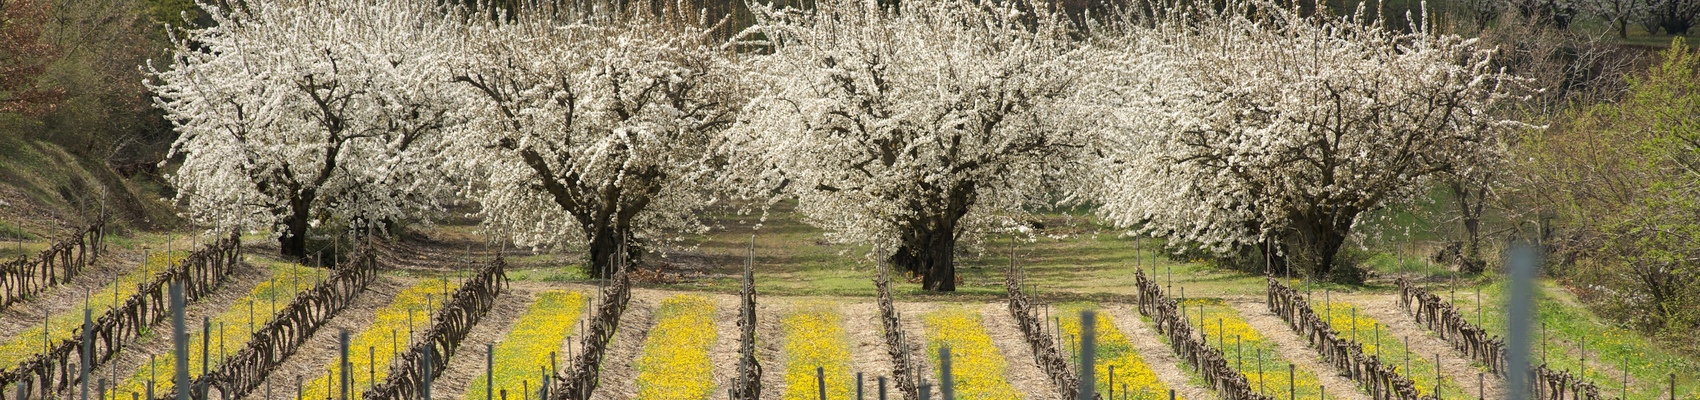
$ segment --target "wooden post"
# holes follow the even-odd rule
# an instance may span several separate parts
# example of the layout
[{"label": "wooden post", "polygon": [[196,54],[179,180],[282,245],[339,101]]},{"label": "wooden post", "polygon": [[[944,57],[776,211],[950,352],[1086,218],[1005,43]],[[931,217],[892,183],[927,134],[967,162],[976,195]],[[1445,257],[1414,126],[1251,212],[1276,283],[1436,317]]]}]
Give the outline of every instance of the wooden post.
[{"label": "wooden post", "polygon": [[340,391],[340,400],[349,400],[350,370],[351,364],[349,354],[349,332],[345,329],[340,329],[338,336],[340,361],[339,368]]},{"label": "wooden post", "polygon": [[[819,400],[826,400],[826,392],[823,367],[817,366],[816,370],[817,380],[817,391],[818,389]],[[941,357],[948,361],[948,350],[944,349],[941,349]],[[943,367],[944,374],[948,375],[948,363],[944,363],[945,367]]]},{"label": "wooden post", "polygon": [[188,333],[185,325],[183,288],[180,282],[172,281],[170,288],[174,347],[176,352],[175,367],[175,385],[178,400],[189,400],[188,388],[190,384],[188,374],[189,367],[188,360]]},{"label": "wooden post", "polygon": [[856,388],[856,400],[864,400],[864,387],[863,372],[857,372],[855,376]]},{"label": "wooden post", "polygon": [[[92,311],[87,305],[87,301],[85,301],[84,318],[82,329],[82,347],[80,367],[81,395],[82,400],[88,400],[89,394],[89,384],[88,375],[90,371],[90,364],[93,360],[92,354],[93,348],[92,321]],[[48,335],[48,332],[44,331],[43,335]]]},{"label": "wooden post", "polygon": [[486,346],[487,353],[486,362],[486,400],[493,400],[493,366],[494,352],[493,343],[487,343]]},{"label": "wooden post", "polygon": [[[210,348],[211,337],[211,328],[210,317],[203,317],[203,333],[201,369],[201,375],[205,375],[208,373]],[[184,389],[178,389],[179,393]]]},{"label": "wooden post", "polygon": [[878,384],[878,391],[877,389],[878,400],[887,400],[887,382],[886,377],[882,375],[877,378]]},{"label": "wooden post", "polygon": [[1296,365],[1289,363],[1289,389],[1290,395],[1289,399],[1296,400],[1296,388],[1295,384],[1296,380]]},{"label": "wooden post", "polygon": [[1079,379],[1079,390],[1078,394],[1080,400],[1093,400],[1093,394],[1095,390],[1095,323],[1095,312],[1088,310],[1081,312],[1080,330],[1081,329],[1079,365],[1080,370]]}]

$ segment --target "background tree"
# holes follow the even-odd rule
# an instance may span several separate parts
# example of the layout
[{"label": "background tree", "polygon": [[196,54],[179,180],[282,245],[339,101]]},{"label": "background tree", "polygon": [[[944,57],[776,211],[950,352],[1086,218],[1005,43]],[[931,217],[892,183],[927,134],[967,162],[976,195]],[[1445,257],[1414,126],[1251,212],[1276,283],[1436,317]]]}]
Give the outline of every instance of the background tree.
[{"label": "background tree", "polygon": [[[695,213],[716,200],[706,183],[720,167],[713,150],[743,101],[739,91],[742,69],[713,37],[718,25],[703,25],[694,13],[670,8],[655,9],[640,7],[627,10],[527,10],[510,20],[485,21],[471,28],[470,47],[457,64],[457,91],[472,100],[467,108],[469,124],[455,135],[455,160],[486,179],[471,193],[482,205],[487,228],[527,246],[587,247],[585,267],[594,277],[610,276],[613,259],[636,263],[643,244],[676,240],[680,235],[704,230]],[[614,257],[622,248],[628,252],[624,258]]]},{"label": "background tree", "polygon": [[1649,11],[1650,2],[1646,0],[1588,0],[1581,3],[1585,11],[1606,21],[1614,28],[1620,38],[1627,38],[1627,27],[1634,21]]},{"label": "background tree", "polygon": [[184,158],[176,173],[169,176],[188,217],[215,229],[274,229],[284,255],[305,256],[309,229],[337,218],[350,225],[405,220],[437,208],[448,178],[438,133],[449,124],[455,100],[446,96],[449,75],[443,58],[457,51],[454,18],[427,4],[402,0],[356,1],[288,1],[252,3],[235,10],[203,5],[216,24],[189,32],[177,45],[173,64],[166,70],[152,70],[151,88],[180,135],[171,150]]},{"label": "background tree", "polygon": [[[1107,78],[1124,97],[1139,99],[1118,110],[1116,147],[1106,161],[1101,212],[1118,224],[1169,237],[1172,242],[1198,242],[1221,251],[1247,243],[1275,248],[1312,276],[1351,280],[1362,279],[1356,266],[1337,264],[1336,256],[1362,214],[1413,196],[1440,174],[1485,166],[1503,156],[1503,139],[1522,123],[1497,117],[1491,111],[1512,97],[1509,90],[1520,81],[1496,70],[1491,51],[1477,47],[1473,40],[1438,34],[1416,25],[1409,34],[1384,29],[1379,22],[1339,17],[1307,18],[1287,9],[1250,2],[1232,6],[1225,13],[1193,12],[1198,20],[1179,12],[1149,28],[1129,29],[1133,44],[1109,49]],[[1168,76],[1136,73],[1154,69],[1174,71]],[[1243,7],[1257,7],[1260,13],[1243,12]]]},{"label": "background tree", "polygon": [[904,1],[895,9],[880,10],[871,2],[835,0],[818,2],[811,11],[758,8],[755,32],[771,38],[772,54],[755,61],[756,69],[772,74],[765,93],[752,101],[727,147],[745,156],[742,161],[755,175],[799,199],[798,209],[810,223],[825,229],[832,240],[870,245],[900,268],[921,276],[926,290],[955,290],[955,254],[990,229],[1019,230],[1027,217],[1026,207],[1052,203],[1055,185],[1072,178],[1088,142],[1086,131],[1066,128],[1067,113],[1061,101],[1077,79],[1065,59],[1073,50],[1062,18],[1022,1],[998,3],[964,0]]},{"label": "background tree", "polygon": [[1643,24],[1651,34],[1657,32],[1656,28],[1663,29],[1666,34],[1678,36],[1687,35],[1690,30],[1700,18],[1700,1],[1692,0],[1648,0],[1647,10],[1644,16],[1645,20]]},{"label": "background tree", "polygon": [[49,43],[42,40],[41,33],[47,17],[48,4],[30,0],[0,0],[0,112],[38,115],[52,109],[62,93],[52,88],[41,87],[39,79],[57,50]]},{"label": "background tree", "polygon": [[1553,205],[1564,231],[1552,244],[1558,254],[1554,274],[1590,283],[1580,290],[1587,298],[1608,304],[1609,315],[1636,316],[1627,321],[1640,328],[1684,338],[1700,323],[1700,276],[1700,245],[1700,214],[1694,213],[1700,202],[1700,122],[1693,117],[1700,114],[1700,55],[1679,40],[1662,55],[1664,60],[1642,76],[1631,78],[1628,95],[1620,102],[1600,103],[1577,108],[1547,132],[1521,147],[1520,167],[1538,189],[1536,200]]}]

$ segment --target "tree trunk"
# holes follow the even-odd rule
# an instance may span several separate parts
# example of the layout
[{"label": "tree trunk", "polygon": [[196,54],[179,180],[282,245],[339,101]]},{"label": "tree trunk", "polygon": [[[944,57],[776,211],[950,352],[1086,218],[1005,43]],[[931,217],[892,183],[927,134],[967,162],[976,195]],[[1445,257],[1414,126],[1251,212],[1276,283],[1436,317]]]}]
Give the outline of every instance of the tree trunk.
[{"label": "tree trunk", "polygon": [[1288,248],[1292,251],[1292,256],[1288,261],[1308,271],[1313,279],[1332,279],[1338,274],[1336,260],[1339,251],[1343,246],[1350,226],[1343,227],[1324,221],[1318,221],[1314,219],[1302,219],[1295,222],[1289,242]]},{"label": "tree trunk", "polygon": [[306,255],[306,241],[309,229],[311,199],[297,198],[290,201],[290,215],[286,217],[285,230],[279,237],[280,253],[285,259],[302,260]]},{"label": "tree trunk", "polygon": [[1486,264],[1480,258],[1480,222],[1484,206],[1486,202],[1486,187],[1480,187],[1473,191],[1465,187],[1462,182],[1454,181],[1449,184],[1456,200],[1462,223],[1465,229],[1466,236],[1459,266],[1460,272],[1475,274],[1483,272]]},{"label": "tree trunk", "polygon": [[628,267],[636,264],[639,253],[638,248],[630,243],[623,243],[622,238],[631,238],[630,228],[620,229],[610,224],[599,226],[588,227],[586,232],[590,239],[587,248],[585,270],[592,279],[604,279],[614,276],[616,264],[622,250],[626,251],[621,268]]},{"label": "tree trunk", "polygon": [[954,249],[955,239],[954,230],[934,234],[926,248],[917,249],[926,272],[923,276],[923,288],[931,291],[946,292],[955,291]]},{"label": "tree trunk", "polygon": [[890,261],[904,270],[921,275],[924,290],[950,292],[955,290],[956,278],[954,267],[954,251],[960,222],[976,199],[975,184],[963,183],[950,190],[944,199],[945,205],[940,213],[923,217],[910,225],[909,230],[903,234],[902,244]]}]

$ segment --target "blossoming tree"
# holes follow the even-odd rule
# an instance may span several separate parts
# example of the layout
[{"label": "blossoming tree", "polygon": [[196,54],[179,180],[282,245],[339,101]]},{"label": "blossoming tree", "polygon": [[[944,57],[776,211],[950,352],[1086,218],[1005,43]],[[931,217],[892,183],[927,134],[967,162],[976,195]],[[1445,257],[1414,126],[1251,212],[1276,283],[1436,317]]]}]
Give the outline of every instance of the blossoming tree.
[{"label": "blossoming tree", "polygon": [[718,28],[672,9],[656,10],[641,8],[625,11],[574,10],[557,13],[541,10],[522,11],[510,18],[487,19],[470,28],[469,50],[457,65],[454,80],[470,100],[467,126],[456,135],[455,162],[478,172],[484,181],[471,195],[481,203],[488,230],[509,236],[521,245],[586,248],[585,268],[594,276],[610,276],[613,259],[636,261],[643,244],[676,239],[679,234],[704,230],[694,213],[715,200],[705,184],[719,167],[713,148],[743,102],[739,93],[740,67],[709,33]]},{"label": "blossoming tree", "polygon": [[190,32],[178,41],[172,64],[163,70],[151,69],[150,87],[180,135],[171,150],[184,161],[170,178],[189,218],[215,229],[275,229],[284,255],[305,256],[309,229],[333,217],[351,225],[401,220],[438,207],[440,197],[452,190],[438,134],[451,122],[454,100],[443,96],[449,77],[441,58],[456,51],[452,16],[426,3],[398,0],[313,2],[291,1],[246,3],[240,10],[203,5],[216,23]]},{"label": "blossoming tree", "polygon": [[1113,109],[1116,134],[1103,162],[1100,212],[1118,224],[1169,237],[1172,242],[1199,242],[1221,252],[1247,245],[1270,249],[1317,276],[1334,275],[1337,255],[1362,214],[1417,194],[1435,177],[1482,167],[1502,157],[1507,136],[1525,124],[1497,117],[1493,110],[1511,99],[1521,81],[1494,68],[1491,49],[1481,48],[1469,39],[1435,33],[1418,26],[1407,34],[1351,17],[1306,17],[1272,4],[1248,1],[1221,13],[1201,11],[1128,28],[1102,46],[1107,66],[1101,69],[1105,107]]},{"label": "blossoming tree", "polygon": [[825,228],[833,240],[870,245],[896,265],[921,277],[926,290],[951,291],[955,289],[955,254],[991,229],[1019,230],[1027,217],[1025,207],[1052,203],[1056,183],[1073,177],[1090,131],[1067,129],[1065,99],[1076,78],[1068,61],[1074,50],[1065,21],[1024,1],[998,3],[963,0],[905,0],[896,8],[879,8],[873,1],[825,0],[809,11],[754,7],[758,23],[745,35],[773,52],[754,61],[755,69],[769,74],[765,92],[751,101],[727,142],[737,165],[760,181],[800,200],[798,208],[809,223]]}]

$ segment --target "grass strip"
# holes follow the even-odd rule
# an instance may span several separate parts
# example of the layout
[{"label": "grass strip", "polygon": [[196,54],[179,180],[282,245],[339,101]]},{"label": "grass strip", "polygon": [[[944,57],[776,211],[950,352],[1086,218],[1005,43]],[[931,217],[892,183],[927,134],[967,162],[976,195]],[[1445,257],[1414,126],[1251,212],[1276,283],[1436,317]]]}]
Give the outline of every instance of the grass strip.
[{"label": "grass strip", "polygon": [[786,400],[815,400],[819,395],[816,367],[821,368],[824,375],[827,398],[852,398],[854,391],[853,374],[850,370],[851,359],[848,337],[843,328],[842,316],[836,308],[829,304],[814,304],[804,306],[785,315],[781,322],[784,339],[783,353],[786,357],[785,390],[782,398]]},{"label": "grass strip", "polygon": [[[1167,399],[1168,386],[1158,379],[1155,373],[1138,353],[1131,340],[1115,326],[1113,318],[1106,313],[1098,312],[1095,319],[1096,350],[1094,354],[1096,362],[1095,370],[1097,391],[1104,394],[1116,393],[1109,400],[1123,399],[1147,399],[1158,400]],[[1065,337],[1074,338],[1076,349],[1080,335],[1080,318],[1061,318],[1061,330]],[[1073,303],[1059,305],[1060,315],[1072,316],[1083,310],[1097,308],[1093,303]],[[1110,379],[1110,366],[1115,366],[1115,375]],[[1070,355],[1075,356],[1078,365],[1078,351]],[[1115,386],[1110,386],[1112,379]]]},{"label": "grass strip", "polygon": [[[452,286],[440,279],[425,279],[395,295],[390,304],[376,312],[374,319],[365,329],[357,334],[351,333],[349,350],[350,376],[350,396],[356,398],[376,382],[381,382],[387,377],[392,360],[397,356],[396,351],[407,351],[414,332],[428,329],[432,315],[442,304],[448,290],[453,290]],[[313,380],[303,388],[302,398],[311,399],[329,398],[340,391],[340,355],[336,355],[322,370],[323,375],[308,376]],[[329,345],[335,347],[335,331],[328,331],[332,340]]]},{"label": "grass strip", "polygon": [[[1660,346],[1640,332],[1615,325],[1583,307],[1577,298],[1555,282],[1542,281],[1537,302],[1536,325],[1531,333],[1532,361],[1538,363],[1545,361],[1553,369],[1577,372],[1584,367],[1578,357],[1581,353],[1581,339],[1585,338],[1588,357],[1586,376],[1588,380],[1598,385],[1602,396],[1617,397],[1623,392],[1623,375],[1626,360],[1630,379],[1627,398],[1633,400],[1658,400],[1670,398],[1669,386],[1672,373],[1677,377],[1677,398],[1700,400],[1700,362]],[[1460,287],[1455,294],[1443,288],[1430,289],[1433,293],[1454,304],[1467,318],[1477,315],[1476,289],[1480,290],[1482,302],[1490,306],[1480,308],[1480,326],[1496,335],[1505,336],[1507,319],[1503,307],[1508,288],[1503,281],[1477,287]],[[1546,334],[1544,353],[1542,346],[1543,326]]]},{"label": "grass strip", "polygon": [[554,290],[539,294],[523,315],[515,322],[511,331],[495,347],[495,360],[493,373],[482,374],[474,380],[463,398],[469,400],[483,400],[487,388],[486,379],[493,379],[497,394],[504,390],[517,395],[523,388],[535,388],[539,378],[539,367],[548,368],[551,361],[549,357],[559,351],[564,341],[569,337],[585,306],[584,297],[581,293],[562,290]]},{"label": "grass strip", "polygon": [[939,365],[939,348],[949,344],[952,354],[952,374],[957,398],[970,399],[1018,400],[1025,398],[1010,385],[1006,378],[1006,361],[984,329],[979,313],[959,307],[949,307],[924,314],[923,322],[928,340],[928,355],[934,366]]},{"label": "grass strip", "polygon": [[1356,305],[1338,301],[1313,301],[1311,307],[1325,317],[1334,331],[1361,344],[1362,351],[1367,355],[1377,355],[1382,362],[1395,366],[1400,375],[1412,380],[1418,392],[1425,396],[1433,395],[1439,377],[1441,398],[1467,398],[1476,397],[1476,393],[1469,393],[1450,378],[1437,376],[1439,368],[1435,361],[1422,354],[1412,354],[1402,338],[1383,332],[1390,332],[1392,328],[1356,311]]}]

